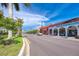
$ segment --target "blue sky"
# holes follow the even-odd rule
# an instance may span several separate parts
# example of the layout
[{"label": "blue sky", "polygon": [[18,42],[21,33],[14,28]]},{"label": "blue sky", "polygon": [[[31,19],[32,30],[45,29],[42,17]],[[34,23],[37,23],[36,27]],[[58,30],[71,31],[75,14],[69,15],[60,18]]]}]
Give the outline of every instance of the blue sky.
[{"label": "blue sky", "polygon": [[[18,4],[20,5],[20,11],[16,11],[14,7],[13,11],[14,15],[13,17],[16,18],[16,17],[23,18],[24,19],[23,30],[27,30],[26,31],[39,28],[41,25],[44,26],[51,24],[53,24],[64,21],[68,20],[72,18],[79,17],[79,4],[77,3],[71,3],[73,4],[69,3],[31,3],[31,6],[30,7],[26,7],[22,4]],[[3,9],[4,13],[5,16],[8,17],[8,10],[5,8],[1,8],[0,6],[0,9]]]}]

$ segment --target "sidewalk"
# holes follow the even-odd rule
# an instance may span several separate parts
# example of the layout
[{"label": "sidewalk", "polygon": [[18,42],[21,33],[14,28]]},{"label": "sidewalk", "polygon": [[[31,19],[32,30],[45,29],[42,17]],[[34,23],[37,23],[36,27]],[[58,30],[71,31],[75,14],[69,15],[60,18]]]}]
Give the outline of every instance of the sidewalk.
[{"label": "sidewalk", "polygon": [[71,37],[59,36],[49,36],[60,40],[61,39],[66,40],[70,40],[79,41],[79,39],[74,38],[76,37]]}]

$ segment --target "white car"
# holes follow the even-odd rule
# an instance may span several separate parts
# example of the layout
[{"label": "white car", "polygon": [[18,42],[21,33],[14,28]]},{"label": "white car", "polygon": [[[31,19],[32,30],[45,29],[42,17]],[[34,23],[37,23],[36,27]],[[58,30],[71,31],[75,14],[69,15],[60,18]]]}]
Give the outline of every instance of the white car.
[{"label": "white car", "polygon": [[44,34],[40,33],[37,33],[38,36],[42,36]]}]

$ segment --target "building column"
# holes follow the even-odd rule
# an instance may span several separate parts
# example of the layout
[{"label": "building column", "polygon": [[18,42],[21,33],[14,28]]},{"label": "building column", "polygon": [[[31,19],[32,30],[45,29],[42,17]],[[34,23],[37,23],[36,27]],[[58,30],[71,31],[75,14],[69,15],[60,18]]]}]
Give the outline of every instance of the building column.
[{"label": "building column", "polygon": [[59,31],[59,27],[58,30],[58,36],[60,36],[59,33],[60,35]]},{"label": "building column", "polygon": [[54,37],[54,28],[52,28],[52,34]]},{"label": "building column", "polygon": [[65,37],[68,37],[68,28],[65,28]]},{"label": "building column", "polygon": [[79,37],[79,27],[78,30],[78,34],[77,34]]},{"label": "building column", "polygon": [[77,29],[77,36],[79,36],[79,27],[77,26],[76,25]]},{"label": "building column", "polygon": [[50,29],[48,29],[48,35],[50,35]]}]

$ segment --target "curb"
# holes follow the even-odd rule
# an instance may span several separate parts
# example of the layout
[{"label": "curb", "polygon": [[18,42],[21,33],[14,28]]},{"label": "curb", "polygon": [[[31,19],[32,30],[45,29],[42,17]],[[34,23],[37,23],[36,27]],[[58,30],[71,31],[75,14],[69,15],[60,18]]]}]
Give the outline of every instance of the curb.
[{"label": "curb", "polygon": [[23,44],[21,49],[18,55],[19,56],[23,56],[24,51],[25,47],[25,42],[24,38],[22,38],[23,40]]},{"label": "curb", "polygon": [[25,41],[27,46],[25,47],[27,48],[26,51],[26,56],[30,56],[30,45],[29,47],[30,42],[26,37],[26,41]]}]

